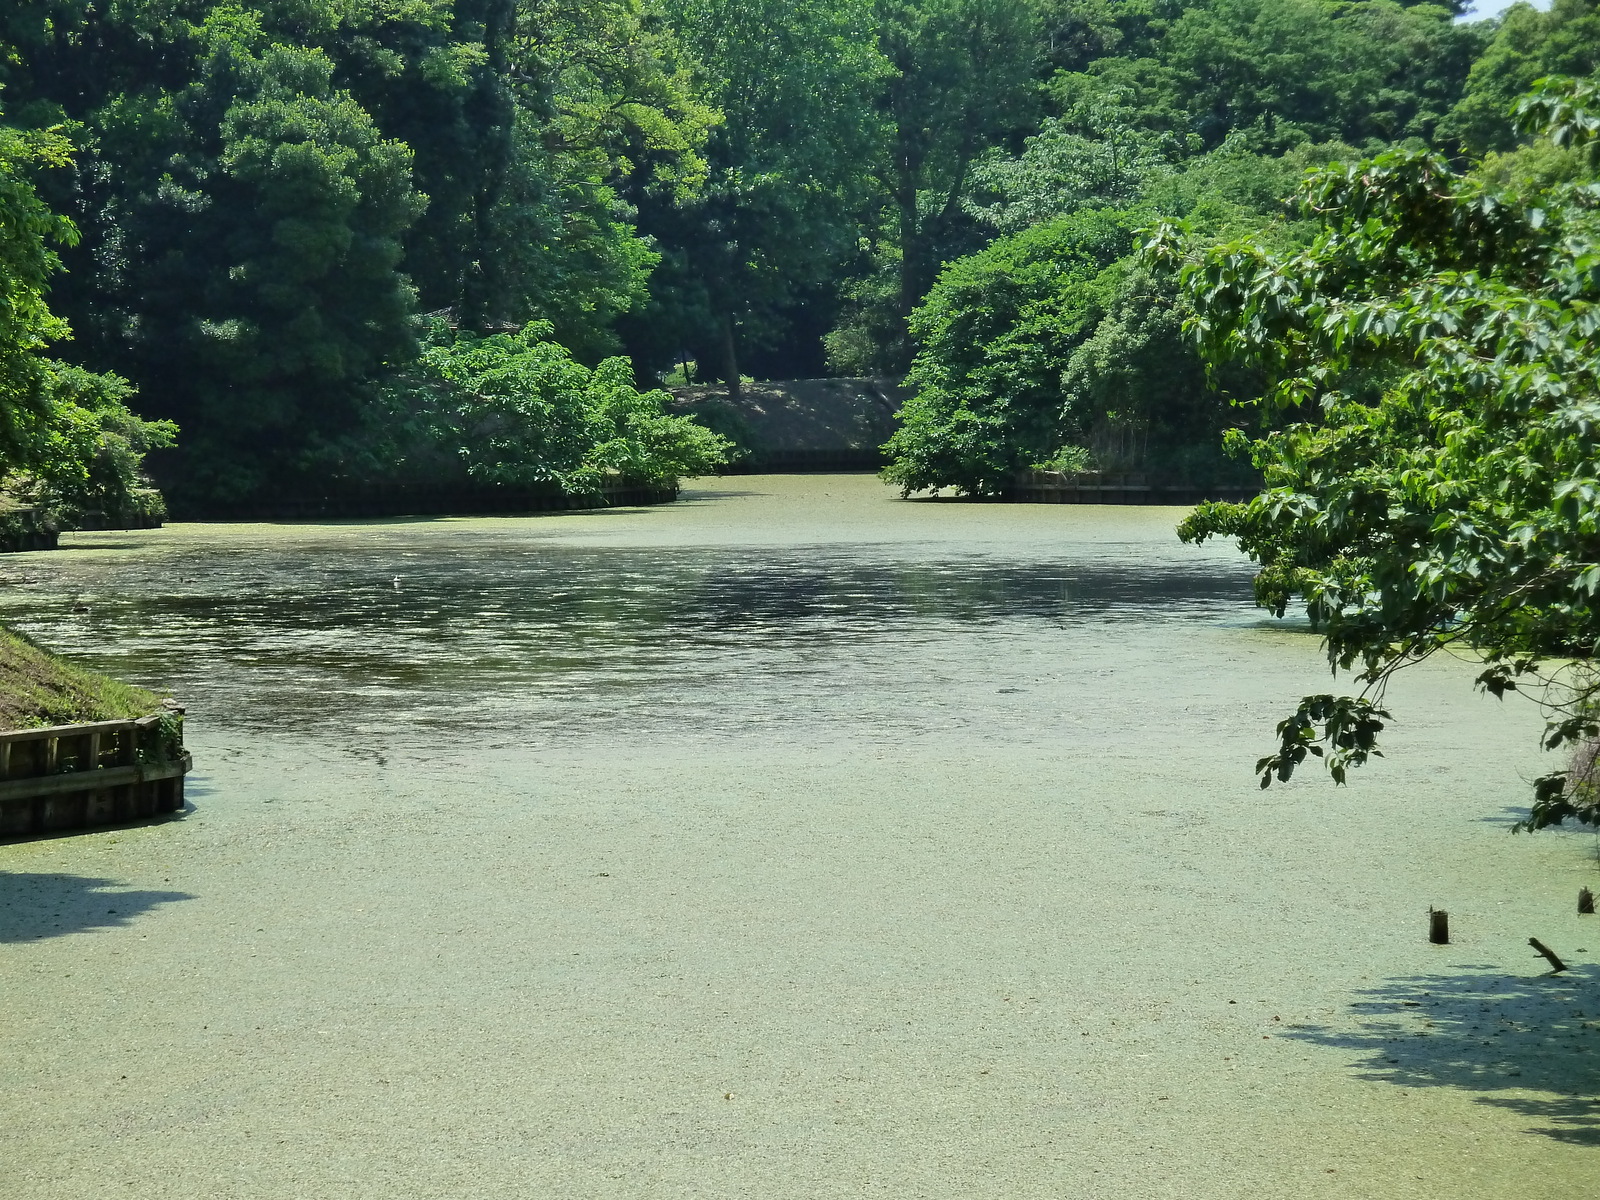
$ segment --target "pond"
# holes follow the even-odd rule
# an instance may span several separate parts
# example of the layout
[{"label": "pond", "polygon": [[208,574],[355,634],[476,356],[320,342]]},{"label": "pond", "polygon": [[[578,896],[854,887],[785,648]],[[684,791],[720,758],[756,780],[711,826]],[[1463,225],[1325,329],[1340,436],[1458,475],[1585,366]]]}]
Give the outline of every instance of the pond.
[{"label": "pond", "polygon": [[[862,703],[873,705],[878,733],[922,724],[928,668],[988,671],[994,652],[1033,655],[1050,643],[1097,645],[1107,629],[1239,618],[1249,598],[1249,568],[1231,550],[1200,552],[1176,544],[1167,512],[1084,508],[1099,520],[1066,545],[1049,509],[984,506],[983,542],[943,528],[952,506],[907,506],[906,519],[857,539],[852,510],[808,493],[790,477],[775,509],[792,521],[810,505],[815,519],[786,537],[745,542],[726,527],[715,493],[693,495],[681,508],[547,518],[301,526],[178,526],[153,534],[79,537],[75,554],[32,559],[10,572],[0,617],[98,669],[172,690],[204,725],[278,730],[433,731],[443,736],[525,729],[553,738],[570,731],[741,731],[753,720],[860,725]],[[861,476],[831,483],[841,495],[862,493]]]},{"label": "pond", "polygon": [[[1586,1196],[1600,1166],[1599,1023],[1575,1016],[1596,979],[1600,936],[1571,911],[1578,883],[1594,874],[1581,838],[1506,834],[1539,762],[1536,713],[1473,696],[1465,664],[1430,665],[1396,687],[1392,756],[1338,792],[1316,777],[1259,793],[1249,769],[1294,698],[1329,685],[1314,636],[1252,607],[1249,567],[1230,546],[1184,547],[1171,534],[1178,510],[904,502],[869,476],[779,476],[702,481],[671,507],[509,518],[296,525],[181,525],[135,534],[76,535],[67,550],[0,561],[0,618],[93,667],[171,691],[188,706],[193,808],[181,821],[0,847],[0,1100],[18,1196],[564,1196]],[[1530,933],[1566,952],[1574,972],[1542,980]],[[1427,945],[1428,905],[1450,908],[1456,945]]]}]

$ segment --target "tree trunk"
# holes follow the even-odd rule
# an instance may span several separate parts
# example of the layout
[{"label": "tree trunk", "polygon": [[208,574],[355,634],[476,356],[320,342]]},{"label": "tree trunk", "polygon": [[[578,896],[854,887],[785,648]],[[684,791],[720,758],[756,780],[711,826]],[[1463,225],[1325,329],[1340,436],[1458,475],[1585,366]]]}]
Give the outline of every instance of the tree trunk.
[{"label": "tree trunk", "polygon": [[921,297],[921,246],[917,205],[916,168],[909,150],[902,146],[897,155],[896,205],[899,211],[899,227],[901,251],[899,308],[902,319],[908,319]]},{"label": "tree trunk", "polygon": [[462,114],[469,129],[476,172],[469,213],[474,234],[456,305],[459,327],[481,333],[491,332],[513,309],[500,210],[513,164],[514,101],[504,82],[509,72],[506,45],[517,16],[514,0],[482,0],[475,11],[457,12],[458,25],[479,28],[487,67],[478,71],[472,90],[464,100]]},{"label": "tree trunk", "polygon": [[724,364],[723,371],[727,385],[729,402],[738,403],[741,394],[740,375],[732,314],[724,314],[722,321],[722,344]]}]

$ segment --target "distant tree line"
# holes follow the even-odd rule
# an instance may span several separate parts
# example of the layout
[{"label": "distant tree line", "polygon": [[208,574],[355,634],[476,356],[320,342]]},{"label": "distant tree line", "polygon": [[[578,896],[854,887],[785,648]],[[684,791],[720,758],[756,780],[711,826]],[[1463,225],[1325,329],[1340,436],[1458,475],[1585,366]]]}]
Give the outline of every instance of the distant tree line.
[{"label": "distant tree line", "polygon": [[[841,363],[908,373],[913,396],[891,443],[888,476],[906,491],[943,487],[970,494],[1002,493],[1029,466],[1128,474],[1195,486],[1254,485],[1261,477],[1249,456],[1229,457],[1222,448],[1228,429],[1255,422],[1256,412],[1230,403],[1255,401],[1268,381],[1259,363],[1244,357],[1205,360],[1185,328],[1197,312],[1176,274],[1133,252],[1138,229],[1177,222],[1194,244],[1225,242],[1247,233],[1285,253],[1319,235],[1318,214],[1286,203],[1305,173],[1335,160],[1350,163],[1390,150],[1435,150],[1455,163],[1513,149],[1525,139],[1511,120],[1512,104],[1536,79],[1549,74],[1588,75],[1600,67],[1600,20],[1593,0],[1557,0],[1548,14],[1517,4],[1498,21],[1465,22],[1452,7],[1373,0],[1224,0],[1172,5],[1102,1],[1045,7],[1038,15],[1044,68],[1020,126],[950,173],[964,191],[956,204],[927,199],[924,211],[947,213],[936,249],[915,252],[946,265],[932,280],[900,326],[883,312],[894,291],[867,274],[847,294],[846,315],[828,341]],[[904,259],[909,241],[881,239],[880,271]],[[900,327],[910,336],[902,348],[883,333]]]},{"label": "distant tree line", "polygon": [[[1197,239],[1259,234],[1285,250],[1316,234],[1283,204],[1305,169],[1400,147],[1474,156],[1518,145],[1509,104],[1542,75],[1587,76],[1600,65],[1596,0],[1557,0],[1547,14],[1519,4],[1498,21],[1464,21],[1453,7],[1379,0],[327,0],[242,4],[201,0],[14,0],[0,12],[0,163],[4,288],[29,300],[0,322],[7,462],[60,490],[97,470],[133,496],[139,455],[166,446],[158,471],[186,508],[228,503],[307,480],[425,477],[543,480],[578,489],[624,471],[658,479],[714,465],[727,447],[667,415],[656,387],[669,372],[738,384],[742,375],[907,374],[913,388],[890,473],[903,487],[995,491],[1028,465],[1162,472],[1205,483],[1252,471],[1216,449],[1238,416],[1222,396],[1256,394],[1265,376],[1249,361],[1207,367],[1181,330],[1193,307],[1172,276],[1133,254],[1138,229],[1180,219]],[[544,381],[513,398],[506,379]]]}]

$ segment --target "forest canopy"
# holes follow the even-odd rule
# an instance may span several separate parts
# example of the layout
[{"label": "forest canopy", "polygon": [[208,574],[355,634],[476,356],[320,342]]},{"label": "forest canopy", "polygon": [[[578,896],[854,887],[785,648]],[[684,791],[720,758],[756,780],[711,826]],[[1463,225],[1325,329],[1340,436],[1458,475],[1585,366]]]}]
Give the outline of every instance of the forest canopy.
[{"label": "forest canopy", "polygon": [[[0,187],[11,317],[0,333],[0,452],[59,491],[100,471],[132,498],[143,453],[184,511],[212,511],[307,482],[485,478],[466,393],[441,402],[443,359],[495,346],[523,369],[539,359],[594,373],[570,416],[602,410],[593,388],[629,369],[633,397],[665,421],[660,383],[851,373],[909,380],[911,392],[889,472],[903,487],[1002,492],[1017,470],[1037,466],[1162,475],[1204,486],[1250,484],[1256,469],[1219,449],[1264,379],[1249,363],[1210,372],[1181,330],[1193,307],[1171,276],[1134,257],[1138,229],[1177,220],[1198,243],[1255,234],[1285,252],[1315,237],[1314,223],[1284,203],[1306,170],[1394,151],[1492,159],[1502,171],[1538,170],[1509,114],[1514,99],[1544,75],[1589,76],[1600,64],[1596,0],[1561,0],[1478,22],[1457,5],[1357,0],[317,0],[14,0],[0,15]],[[607,471],[658,479],[716,465],[715,445],[675,425],[656,458],[611,454],[604,420],[580,454],[548,458],[532,426],[505,444],[527,459],[495,470],[589,487]]]}]

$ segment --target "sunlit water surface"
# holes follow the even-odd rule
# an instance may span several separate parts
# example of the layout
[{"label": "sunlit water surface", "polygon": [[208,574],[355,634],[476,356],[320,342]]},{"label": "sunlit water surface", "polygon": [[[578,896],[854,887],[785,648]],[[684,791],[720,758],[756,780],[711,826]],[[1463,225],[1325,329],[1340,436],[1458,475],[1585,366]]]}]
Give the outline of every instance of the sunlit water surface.
[{"label": "sunlit water surface", "polygon": [[[921,541],[840,542],[848,530],[819,521],[815,545],[605,545],[607,514],[517,522],[460,520],[377,525],[180,527],[152,535],[93,535],[71,539],[78,551],[4,570],[0,617],[96,669],[169,690],[210,722],[280,730],[327,728],[332,717],[358,732],[406,727],[437,732],[531,730],[715,735],[766,722],[809,725],[841,721],[891,736],[908,718],[908,690],[924,691],[984,663],[987,649],[1140,637],[1153,626],[1243,619],[1249,615],[1249,567],[1232,554],[1178,547],[1168,518],[1111,509],[1079,509],[1079,519],[1108,540],[1078,541],[1035,519],[1017,522],[1016,540],[996,548],[940,535],[936,512],[924,505]],[[1036,509],[983,508],[996,527],[1015,511],[1036,519]]]}]

